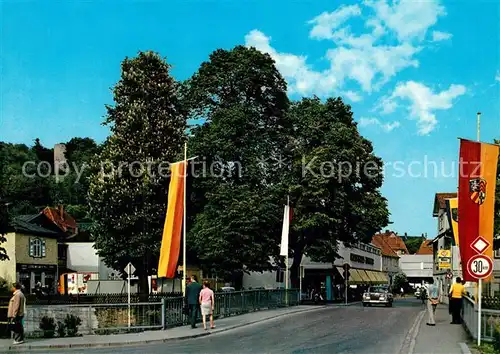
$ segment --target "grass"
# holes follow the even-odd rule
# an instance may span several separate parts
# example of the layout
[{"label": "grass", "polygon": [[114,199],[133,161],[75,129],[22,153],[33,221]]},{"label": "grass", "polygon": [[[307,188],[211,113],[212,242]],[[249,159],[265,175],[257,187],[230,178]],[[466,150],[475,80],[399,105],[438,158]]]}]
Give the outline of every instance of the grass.
[{"label": "grass", "polygon": [[492,344],[488,343],[484,343],[479,346],[475,345],[471,347],[471,352],[472,350],[473,354],[500,354],[500,352],[496,350],[495,349]]}]

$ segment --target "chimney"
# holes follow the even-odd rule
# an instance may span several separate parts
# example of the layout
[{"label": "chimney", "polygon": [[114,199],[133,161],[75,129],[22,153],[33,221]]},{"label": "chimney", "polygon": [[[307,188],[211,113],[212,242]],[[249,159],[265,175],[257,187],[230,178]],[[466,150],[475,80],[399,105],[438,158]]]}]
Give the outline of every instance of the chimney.
[{"label": "chimney", "polygon": [[60,218],[64,221],[64,209],[63,205],[60,205],[58,209],[59,209]]}]

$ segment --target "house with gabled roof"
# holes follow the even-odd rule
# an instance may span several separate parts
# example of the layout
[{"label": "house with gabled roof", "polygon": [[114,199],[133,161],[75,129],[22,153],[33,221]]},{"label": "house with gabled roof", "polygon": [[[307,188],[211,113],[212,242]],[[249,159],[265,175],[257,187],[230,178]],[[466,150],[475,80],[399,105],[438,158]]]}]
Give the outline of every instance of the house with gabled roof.
[{"label": "house with gabled roof", "polygon": [[57,282],[58,264],[58,241],[64,237],[64,233],[53,224],[52,221],[42,214],[18,216],[9,222],[6,237],[6,241],[3,245],[6,249],[9,259],[0,263],[0,276],[9,282],[19,282],[25,287],[26,291],[31,292],[37,284],[48,287],[48,289],[55,290]]},{"label": "house with gabled roof", "polygon": [[404,250],[399,242],[394,239],[400,237],[395,233],[386,229],[385,233],[380,233],[373,236],[371,243],[377,247],[381,249],[382,257],[382,271],[387,274],[391,285],[392,283],[392,279],[396,274],[400,272],[399,263],[399,256],[396,250],[391,247],[393,246],[402,253]]}]

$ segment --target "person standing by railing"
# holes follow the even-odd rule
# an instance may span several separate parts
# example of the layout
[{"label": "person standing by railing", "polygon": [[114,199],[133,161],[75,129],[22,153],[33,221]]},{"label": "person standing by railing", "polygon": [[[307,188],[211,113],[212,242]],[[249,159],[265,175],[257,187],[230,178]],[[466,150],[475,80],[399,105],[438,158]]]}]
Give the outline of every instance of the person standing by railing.
[{"label": "person standing by railing", "polygon": [[210,288],[210,285],[206,280],[203,284],[203,288],[200,293],[199,298],[204,329],[207,330],[206,321],[206,316],[210,316],[210,328],[213,329],[215,328],[213,317],[213,313],[215,304],[214,293]]},{"label": "person standing by railing", "polygon": [[189,312],[191,323],[191,328],[196,328],[196,323],[198,316],[199,301],[199,297],[202,287],[197,281],[197,276],[192,274],[190,284],[186,288],[186,293],[187,303],[189,308]]},{"label": "person standing by railing", "polygon": [[465,288],[460,277],[457,277],[455,283],[451,287],[449,292],[450,300],[450,307],[452,314],[452,320],[451,324],[461,324],[461,314],[463,298],[465,294]]}]

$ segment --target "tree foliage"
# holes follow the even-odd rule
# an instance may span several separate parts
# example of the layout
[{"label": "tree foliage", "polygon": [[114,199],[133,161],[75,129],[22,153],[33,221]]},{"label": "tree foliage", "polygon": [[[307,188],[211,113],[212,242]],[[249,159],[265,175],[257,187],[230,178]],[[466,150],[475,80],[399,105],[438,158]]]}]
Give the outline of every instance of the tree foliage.
[{"label": "tree foliage", "polygon": [[424,240],[422,237],[409,237],[403,240],[408,250],[409,254],[414,254],[419,250],[421,245]]},{"label": "tree foliage", "polygon": [[98,254],[103,257],[106,264],[114,269],[123,270],[127,263],[131,261],[137,269],[136,274],[141,278],[141,290],[146,291],[147,276],[157,265],[163,224],[166,209],[168,188],[168,163],[172,162],[181,149],[184,136],[186,118],[177,95],[178,83],[169,75],[170,66],[158,55],[152,52],[139,52],[136,58],[126,58],[121,64],[121,78],[113,90],[115,106],[107,106],[107,115],[104,123],[109,125],[112,133],[91,165],[89,197],[92,218],[94,222],[92,233]]},{"label": "tree foliage", "polygon": [[401,288],[405,289],[408,283],[408,282],[406,274],[402,273],[399,273],[394,276],[392,285],[393,291],[398,292],[399,292]]},{"label": "tree foliage", "polygon": [[[184,86],[183,94],[191,119],[204,119],[205,123],[192,129],[192,136],[189,142],[190,155],[198,155],[203,158],[203,165],[197,167],[196,174],[203,177],[193,179],[192,200],[189,215],[194,215],[190,222],[188,243],[196,252],[205,268],[225,274],[235,271],[263,271],[273,268],[272,257],[278,250],[281,203],[276,186],[279,180],[272,167],[264,166],[266,160],[276,157],[285,141],[282,134],[286,125],[285,116],[289,103],[286,93],[286,83],[277,70],[271,57],[252,48],[238,46],[230,50],[217,49]],[[208,167],[208,173],[202,173],[203,166]]]},{"label": "tree foliage", "polygon": [[340,98],[331,98],[323,102],[316,98],[305,98],[293,104],[289,113],[291,124],[288,133],[287,158],[289,167],[283,170],[282,186],[287,189],[294,209],[294,218],[291,229],[290,246],[293,256],[291,271],[292,281],[296,281],[298,276],[298,268],[304,253],[316,261],[332,263],[338,258],[337,252],[340,241],[347,245],[360,241],[369,243],[374,233],[388,224],[387,202],[378,191],[382,184],[382,160],[374,155],[372,144],[360,135],[349,106],[345,105]]},{"label": "tree foliage", "polygon": [[[6,202],[2,199],[0,194],[0,261],[10,260],[9,259],[6,248],[1,246],[3,243],[7,242],[6,235],[8,231],[9,227],[9,214],[6,206]],[[1,290],[1,285],[0,288]]]}]

